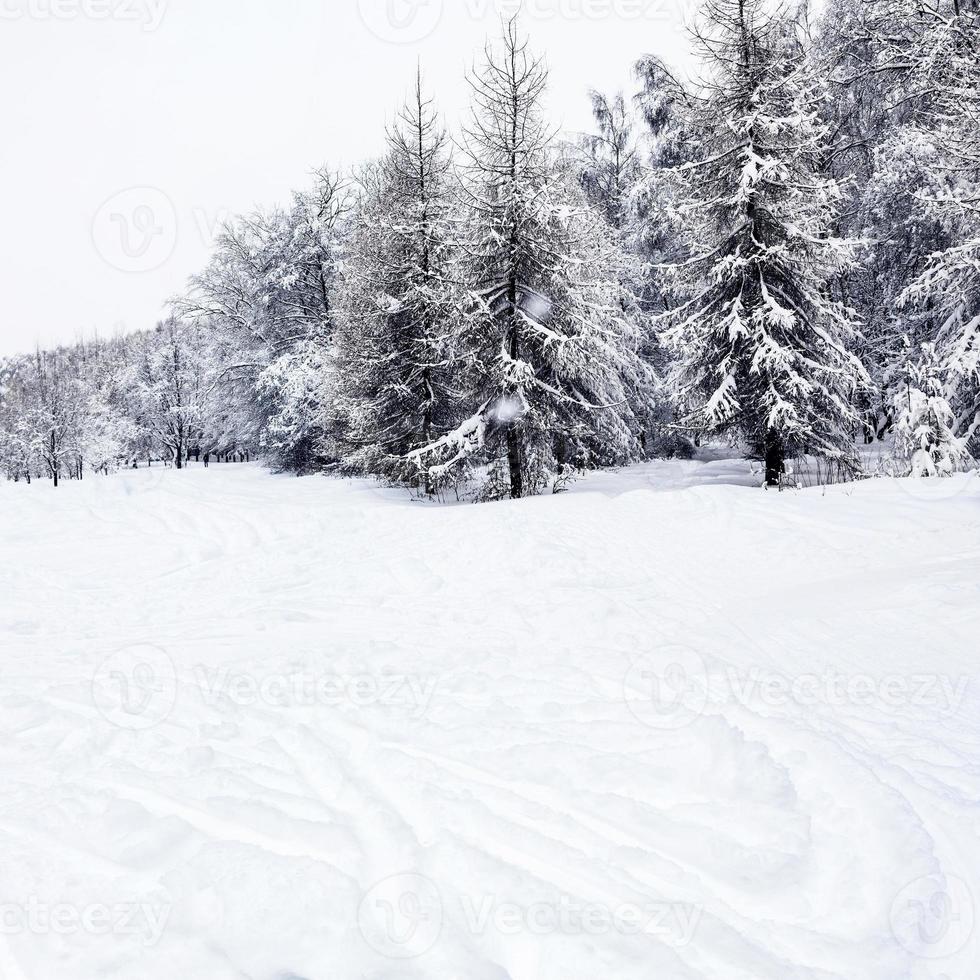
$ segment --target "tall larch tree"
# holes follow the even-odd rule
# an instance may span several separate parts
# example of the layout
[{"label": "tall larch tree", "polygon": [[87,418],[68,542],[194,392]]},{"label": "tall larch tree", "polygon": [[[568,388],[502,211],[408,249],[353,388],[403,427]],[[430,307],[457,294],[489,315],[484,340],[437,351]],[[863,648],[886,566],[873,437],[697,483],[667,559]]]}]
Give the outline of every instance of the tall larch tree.
[{"label": "tall larch tree", "polygon": [[570,169],[562,167],[541,109],[548,71],[532,56],[514,21],[507,22],[500,50],[487,47],[485,64],[469,78],[475,107],[466,134],[466,154],[461,191],[467,220],[462,273],[470,294],[467,314],[454,341],[456,364],[473,410],[461,426],[415,458],[438,472],[463,461],[487,466],[484,495],[520,497],[541,491],[581,468],[635,458],[639,451],[638,425],[630,404],[632,391],[643,384],[644,368],[637,352],[636,325],[624,311],[619,270],[624,257],[606,220],[586,200]]}]

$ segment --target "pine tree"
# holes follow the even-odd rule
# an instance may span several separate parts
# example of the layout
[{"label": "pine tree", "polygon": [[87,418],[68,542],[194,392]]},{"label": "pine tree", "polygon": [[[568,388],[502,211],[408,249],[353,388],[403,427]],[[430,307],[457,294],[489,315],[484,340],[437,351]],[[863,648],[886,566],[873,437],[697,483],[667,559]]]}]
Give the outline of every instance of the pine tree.
[{"label": "pine tree", "polygon": [[388,152],[377,167],[368,169],[363,176],[363,197],[349,247],[342,292],[342,313],[336,339],[339,386],[337,406],[344,420],[344,468],[355,473],[371,473],[434,493],[438,482],[408,457],[411,452],[433,442],[452,428],[454,404],[446,341],[461,305],[454,281],[453,213],[448,180],[450,161],[448,138],[429,99],[424,96],[420,71],[410,101],[403,107],[388,137]]},{"label": "pine tree", "polygon": [[[642,387],[643,366],[637,354],[636,326],[624,312],[618,267],[623,257],[603,216],[588,206],[570,174],[559,166],[540,108],[548,74],[509,21],[499,53],[488,47],[484,67],[470,78],[475,110],[467,134],[463,192],[468,218],[463,273],[472,301],[453,343],[473,412],[456,430],[414,456],[435,473],[464,461],[490,464],[485,495],[507,494],[517,498],[540,491],[579,468],[633,459],[639,451],[636,420],[629,404],[631,390]],[[429,457],[435,452],[442,461],[433,466]]]},{"label": "pine tree", "polygon": [[818,119],[818,89],[785,15],[766,13],[762,0],[710,0],[696,38],[710,76],[692,111],[691,125],[702,148],[699,159],[678,168],[682,213],[692,255],[673,269],[686,301],[662,316],[679,359],[677,377],[683,399],[697,399],[693,422],[712,432],[735,430],[744,436],[754,457],[765,461],[766,485],[779,485],[787,458],[812,453],[852,469],[856,464],[851,435],[857,421],[851,399],[865,372],[849,349],[857,332],[850,310],[827,297],[826,283],[851,260],[851,248],[830,234],[842,194],[840,182],[819,172],[827,131]]}]

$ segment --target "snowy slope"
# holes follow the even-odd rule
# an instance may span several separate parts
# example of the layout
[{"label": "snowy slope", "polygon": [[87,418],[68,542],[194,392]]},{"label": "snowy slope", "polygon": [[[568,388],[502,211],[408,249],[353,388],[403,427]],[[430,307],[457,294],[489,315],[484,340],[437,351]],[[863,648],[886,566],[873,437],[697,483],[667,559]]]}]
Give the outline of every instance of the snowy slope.
[{"label": "snowy slope", "polygon": [[0,485],[0,976],[5,980],[353,980],[357,978],[512,980],[884,980],[980,978],[980,929],[972,926],[980,891],[980,487],[973,476],[933,485],[892,480],[782,494],[754,490],[745,463],[659,463],[587,479],[566,495],[488,506],[432,507],[365,483],[272,476],[253,466],[129,474],[62,487]]}]

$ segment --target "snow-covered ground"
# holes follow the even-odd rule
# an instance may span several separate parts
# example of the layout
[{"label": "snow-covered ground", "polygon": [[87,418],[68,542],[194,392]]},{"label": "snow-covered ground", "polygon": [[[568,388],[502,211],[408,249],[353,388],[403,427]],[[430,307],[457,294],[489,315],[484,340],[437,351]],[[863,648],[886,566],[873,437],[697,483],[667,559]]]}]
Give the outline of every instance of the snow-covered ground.
[{"label": "snow-covered ground", "polygon": [[978,979],[980,971],[980,733],[980,480],[967,476],[936,484],[884,480],[780,494],[757,490],[744,462],[658,463],[585,479],[566,495],[484,506],[426,506],[365,483],[269,475],[255,465],[131,473],[61,487],[0,485],[0,976],[5,980],[395,980],[689,980]]}]

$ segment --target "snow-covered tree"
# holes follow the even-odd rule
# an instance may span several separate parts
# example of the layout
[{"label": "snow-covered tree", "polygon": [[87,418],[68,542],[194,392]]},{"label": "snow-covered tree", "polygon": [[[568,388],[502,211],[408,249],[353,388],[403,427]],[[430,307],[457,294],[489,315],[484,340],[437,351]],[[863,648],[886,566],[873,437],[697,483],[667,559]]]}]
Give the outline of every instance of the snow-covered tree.
[{"label": "snow-covered tree", "polygon": [[908,286],[901,299],[906,308],[929,316],[936,325],[933,336],[947,379],[947,392],[954,415],[953,432],[966,443],[976,447],[980,423],[980,167],[980,59],[977,52],[977,39],[980,34],[980,8],[968,3],[929,5],[914,4],[909,0],[891,0],[907,18],[908,28],[885,47],[881,60],[900,65],[906,73],[904,86],[919,107],[913,129],[935,149],[940,158],[933,164],[941,186],[928,188],[921,196],[943,226],[949,241],[929,256],[925,269]]},{"label": "snow-covered tree", "polygon": [[911,345],[906,343],[909,356],[903,384],[896,394],[895,454],[908,468],[911,475],[917,477],[946,477],[964,468],[972,461],[964,442],[955,433],[955,417],[947,399],[947,375],[935,345],[931,343],[922,343],[918,359],[911,359]]},{"label": "snow-covered tree", "polygon": [[639,453],[638,426],[630,405],[631,391],[643,386],[643,366],[637,354],[636,326],[624,312],[619,268],[623,254],[602,215],[588,205],[572,176],[560,167],[541,108],[548,72],[530,53],[513,20],[507,24],[500,51],[487,47],[485,66],[470,78],[475,106],[466,141],[466,159],[462,189],[467,218],[463,276],[471,294],[467,314],[452,341],[472,412],[458,428],[413,456],[435,474],[461,462],[489,464],[484,494],[520,497],[539,491],[578,468],[628,460]]},{"label": "snow-covered tree", "polygon": [[21,359],[19,366],[21,399],[16,411],[10,448],[28,473],[51,479],[56,488],[62,479],[80,476],[83,466],[81,437],[86,407],[85,387],[66,350],[44,351],[37,349],[34,355]]},{"label": "snow-covered tree", "polygon": [[915,344],[935,337],[937,322],[928,304],[917,310],[899,303],[906,286],[923,272],[929,255],[951,245],[950,229],[929,206],[928,198],[942,192],[942,149],[922,126],[934,97],[914,80],[909,54],[919,48],[925,25],[918,5],[899,0],[830,0],[822,15],[811,55],[825,80],[823,116],[830,132],[824,168],[839,179],[847,179],[849,198],[838,219],[838,232],[863,239],[858,264],[842,270],[830,290],[858,311],[863,335],[856,349],[868,369],[872,383],[858,398],[867,442],[886,436],[894,420],[894,398],[886,379],[904,371],[903,335],[909,335]]},{"label": "snow-covered tree", "polygon": [[334,409],[344,418],[344,469],[358,473],[371,473],[433,493],[439,481],[409,458],[410,453],[435,441],[453,427],[455,404],[448,340],[459,317],[461,298],[455,282],[454,213],[449,177],[450,167],[449,141],[430,99],[425,96],[419,71],[412,94],[388,135],[387,153],[377,166],[366,168],[362,176],[362,198],[349,243],[341,293],[341,315],[336,336],[338,395]]},{"label": "snow-covered tree", "polygon": [[142,338],[139,362],[135,366],[133,379],[141,404],[140,419],[153,436],[165,459],[170,460],[179,469],[183,467],[194,440],[202,428],[201,379],[200,350],[188,343],[188,333],[181,323],[172,318]]},{"label": "snow-covered tree", "polygon": [[[641,307],[652,316],[674,307],[680,300],[676,278],[669,274],[670,264],[681,262],[690,254],[681,218],[677,208],[679,187],[672,170],[693,158],[697,152],[690,139],[690,95],[662,60],[647,54],[633,68],[640,88],[633,99],[642,125],[638,142],[642,165],[630,198],[629,248],[642,265]],[[662,335],[661,325],[653,317],[643,353],[654,366],[660,380],[655,401],[648,412],[647,451],[656,456],[694,455],[697,432],[684,429],[685,407],[667,383],[673,357]]]},{"label": "snow-covered tree", "polygon": [[179,316],[198,320],[227,335],[227,361],[218,380],[229,400],[244,388],[253,403],[240,405],[240,424],[250,423],[272,462],[286,469],[303,470],[310,467],[322,450],[325,435],[318,429],[323,390],[329,390],[330,345],[334,328],[333,291],[342,251],[344,219],[349,208],[345,183],[326,171],[318,171],[311,190],[295,194],[290,208],[278,208],[229,221],[217,239],[216,251],[207,269],[192,280],[189,292],[174,304]]},{"label": "snow-covered tree", "polygon": [[691,95],[659,58],[647,54],[636,63],[634,71],[640,87],[634,101],[645,128],[639,142],[642,166],[631,195],[633,249],[641,256],[648,270],[646,304],[650,310],[662,311],[674,304],[673,285],[660,269],[664,264],[679,260],[687,254],[687,246],[677,208],[677,182],[673,178],[673,169],[696,158],[698,148],[691,136]]},{"label": "snow-covered tree", "polygon": [[766,485],[778,485],[788,458],[810,453],[853,468],[854,392],[865,373],[851,350],[857,332],[851,310],[828,296],[826,285],[852,258],[852,248],[831,233],[842,196],[841,182],[820,172],[827,133],[819,118],[819,88],[787,16],[769,12],[762,0],[709,0],[695,36],[708,76],[692,107],[691,125],[701,150],[697,159],[676,169],[681,197],[679,206],[692,254],[673,269],[685,301],[662,316],[678,360],[677,380],[683,401],[696,400],[690,421],[710,432],[737,430],[747,441],[753,455],[765,463]]},{"label": "snow-covered tree", "polygon": [[[611,97],[592,90],[590,97],[594,122],[593,130],[580,136],[572,159],[574,169],[592,207],[602,214],[620,250],[618,265],[623,315],[633,321],[642,359],[650,368],[646,385],[639,389],[631,406],[644,432],[648,432],[663,416],[666,408],[657,371],[664,366],[665,358],[654,329],[650,314],[663,308],[659,277],[653,272],[653,264],[664,259],[653,227],[666,228],[664,200],[654,201],[655,166],[650,150],[639,137],[636,115],[621,93]],[[644,168],[644,151],[651,155]]]},{"label": "snow-covered tree", "polygon": [[32,438],[27,425],[26,412],[30,396],[25,369],[25,358],[11,358],[0,362],[0,464],[6,477],[11,480],[25,480],[29,483],[37,474],[37,462]]},{"label": "snow-covered tree", "polygon": [[626,233],[633,220],[633,197],[642,173],[640,151],[635,133],[635,121],[622,93],[609,97],[593,89],[590,96],[595,127],[592,132],[584,134],[579,138],[577,158],[579,177],[590,203],[603,214],[609,224],[618,231]]}]

